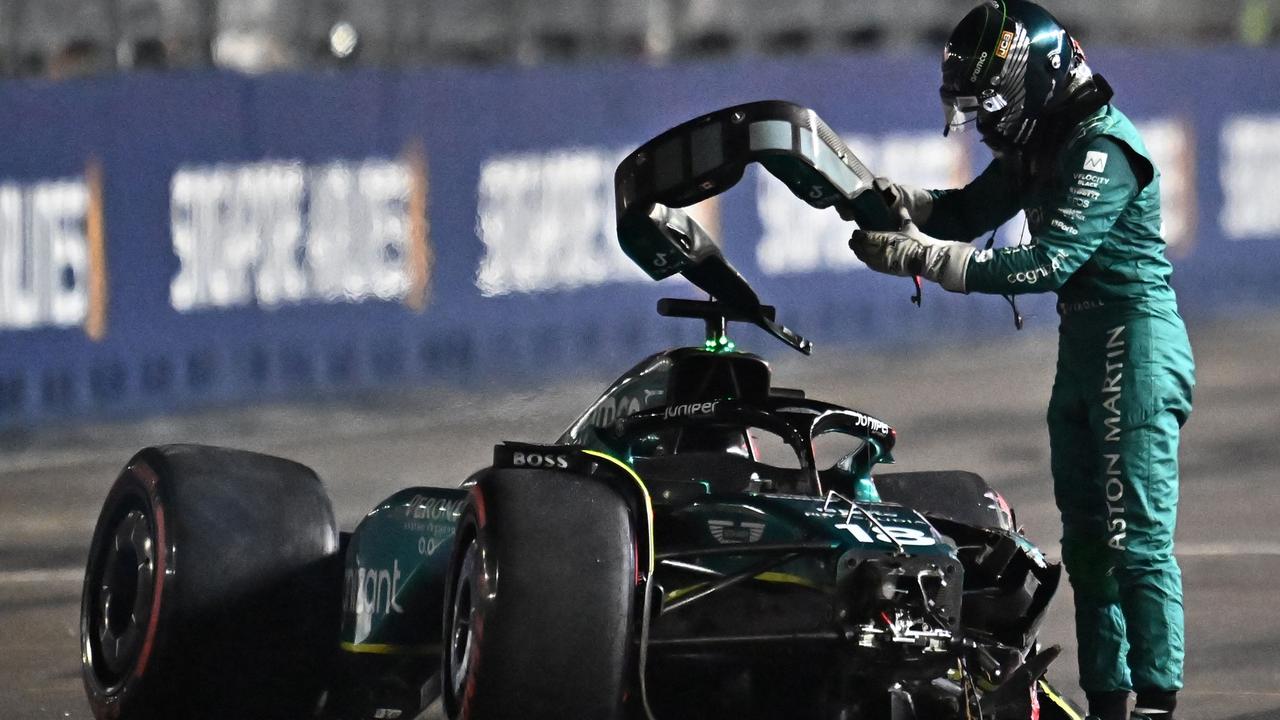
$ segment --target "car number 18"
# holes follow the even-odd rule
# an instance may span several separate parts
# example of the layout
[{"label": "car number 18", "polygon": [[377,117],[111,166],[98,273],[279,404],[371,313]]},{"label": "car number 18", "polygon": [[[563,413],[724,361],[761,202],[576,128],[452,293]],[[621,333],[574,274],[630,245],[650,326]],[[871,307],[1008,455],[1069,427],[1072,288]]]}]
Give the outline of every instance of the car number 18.
[{"label": "car number 18", "polygon": [[872,544],[876,542],[891,543],[895,541],[899,544],[906,546],[931,546],[937,543],[933,537],[917,529],[890,525],[883,525],[884,530],[891,537],[887,537],[879,528],[875,528],[870,531],[860,525],[849,523],[835,524],[836,528],[848,531],[859,543]]}]

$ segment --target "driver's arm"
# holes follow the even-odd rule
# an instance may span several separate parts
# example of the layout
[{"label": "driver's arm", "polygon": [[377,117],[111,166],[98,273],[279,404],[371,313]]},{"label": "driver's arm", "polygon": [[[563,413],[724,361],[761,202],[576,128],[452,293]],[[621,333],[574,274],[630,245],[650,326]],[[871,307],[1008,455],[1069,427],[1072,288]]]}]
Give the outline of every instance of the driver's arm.
[{"label": "driver's arm", "polygon": [[969,241],[1000,226],[1020,211],[1019,190],[1012,182],[998,160],[993,160],[980,175],[963,188],[925,191],[933,198],[926,218],[914,218],[921,231],[932,237],[947,240]]},{"label": "driver's arm", "polygon": [[[1067,152],[1063,170],[1052,193],[1044,201],[1044,223],[1034,233],[1030,244],[974,253],[969,260],[965,274],[965,292],[1016,294],[1056,290],[1089,259],[1110,233],[1121,213],[1149,180],[1137,177],[1125,148],[1114,140],[1101,136],[1074,147]],[[1092,172],[1084,169],[1089,154],[1104,158],[1104,172]]]}]

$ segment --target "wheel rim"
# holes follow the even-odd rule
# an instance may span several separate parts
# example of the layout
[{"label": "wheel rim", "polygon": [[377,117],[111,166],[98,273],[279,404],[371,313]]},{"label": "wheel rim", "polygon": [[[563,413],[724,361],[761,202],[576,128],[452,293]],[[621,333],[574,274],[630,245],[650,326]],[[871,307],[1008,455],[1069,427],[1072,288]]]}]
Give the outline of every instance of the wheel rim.
[{"label": "wheel rim", "polygon": [[116,526],[103,556],[102,571],[96,582],[96,594],[92,606],[91,637],[95,638],[101,663],[93,663],[100,678],[111,686],[125,676],[137,661],[150,617],[156,565],[156,544],[153,537],[151,522],[143,511],[135,509],[127,512]]},{"label": "wheel rim", "polygon": [[448,670],[452,693],[455,698],[461,698],[469,675],[474,641],[473,624],[474,609],[473,578],[477,552],[476,545],[473,541],[467,550],[460,568],[456,582],[456,588],[451,603],[449,647],[449,666]]}]

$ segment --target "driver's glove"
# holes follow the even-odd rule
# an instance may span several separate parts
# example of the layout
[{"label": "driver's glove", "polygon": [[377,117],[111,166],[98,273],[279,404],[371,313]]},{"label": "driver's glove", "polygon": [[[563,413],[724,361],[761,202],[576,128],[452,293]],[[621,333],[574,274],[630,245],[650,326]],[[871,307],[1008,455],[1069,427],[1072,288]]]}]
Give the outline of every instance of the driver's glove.
[{"label": "driver's glove", "polygon": [[849,242],[850,247],[861,261],[874,270],[888,274],[908,277],[918,275],[938,283],[945,289],[955,292],[966,292],[965,283],[968,262],[974,251],[972,246],[965,243],[937,240],[921,233],[913,222],[905,217],[905,209],[902,230],[889,232],[855,230]]},{"label": "driver's glove", "polygon": [[[913,186],[898,184],[885,177],[874,178],[872,188],[881,198],[889,209],[893,217],[899,217],[904,213],[918,224],[925,223],[932,213],[934,197],[930,191]],[[837,203],[835,206],[841,218],[847,221],[858,220],[856,212],[851,205]]]},{"label": "driver's glove", "polygon": [[885,177],[877,177],[873,183],[873,189],[879,193],[896,216],[904,211],[915,224],[925,224],[933,211],[934,196],[927,190],[914,186],[896,183]]}]

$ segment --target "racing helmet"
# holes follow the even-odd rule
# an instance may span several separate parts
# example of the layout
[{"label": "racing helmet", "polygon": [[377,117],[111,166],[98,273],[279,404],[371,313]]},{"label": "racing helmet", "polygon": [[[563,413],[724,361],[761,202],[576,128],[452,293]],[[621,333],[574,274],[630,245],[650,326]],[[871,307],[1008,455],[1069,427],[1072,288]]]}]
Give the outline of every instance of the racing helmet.
[{"label": "racing helmet", "polygon": [[1043,119],[1068,98],[1077,80],[1089,75],[1082,50],[1065,29],[1046,9],[1026,0],[990,0],[969,12],[954,29],[944,47],[940,93],[946,115],[944,135],[975,122],[985,144],[998,152],[1026,145]]},{"label": "racing helmet", "polygon": [[752,456],[746,428],[741,426],[717,424],[704,424],[706,425],[688,426],[682,428],[678,436],[674,452],[678,454],[685,453],[727,453],[749,458]]}]

